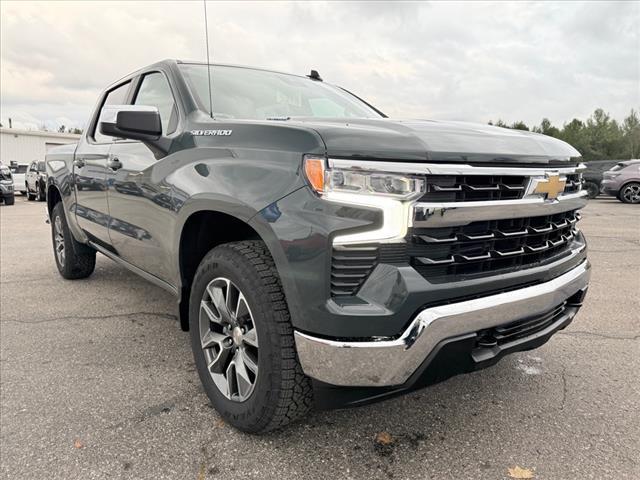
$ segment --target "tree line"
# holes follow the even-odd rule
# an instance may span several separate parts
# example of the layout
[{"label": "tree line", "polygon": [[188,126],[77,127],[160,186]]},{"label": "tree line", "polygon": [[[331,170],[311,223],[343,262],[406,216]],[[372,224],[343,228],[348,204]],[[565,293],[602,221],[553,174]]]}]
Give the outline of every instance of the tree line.
[{"label": "tree line", "polygon": [[495,123],[489,120],[489,124],[507,128],[537,132],[560,139],[570,144],[580,152],[585,161],[594,160],[623,160],[640,158],[640,116],[635,109],[631,109],[629,114],[622,122],[618,122],[602,109],[596,109],[590,117],[585,121],[575,118],[560,128],[553,126],[549,119],[544,118],[539,125],[530,128],[522,121],[515,122],[510,125],[500,120]]}]

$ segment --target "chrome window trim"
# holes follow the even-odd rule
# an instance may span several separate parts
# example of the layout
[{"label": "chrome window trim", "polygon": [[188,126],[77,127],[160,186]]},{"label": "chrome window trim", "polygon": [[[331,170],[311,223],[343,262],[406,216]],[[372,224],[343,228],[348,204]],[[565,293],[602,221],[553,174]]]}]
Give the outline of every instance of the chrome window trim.
[{"label": "chrome window trim", "polygon": [[353,160],[328,158],[329,168],[334,168],[380,172],[431,175],[494,175],[539,176],[543,177],[548,173],[571,174],[586,169],[586,165],[582,163],[577,166],[565,167],[546,166],[536,167],[514,167],[478,166],[466,164],[424,163],[395,162],[371,160]]}]

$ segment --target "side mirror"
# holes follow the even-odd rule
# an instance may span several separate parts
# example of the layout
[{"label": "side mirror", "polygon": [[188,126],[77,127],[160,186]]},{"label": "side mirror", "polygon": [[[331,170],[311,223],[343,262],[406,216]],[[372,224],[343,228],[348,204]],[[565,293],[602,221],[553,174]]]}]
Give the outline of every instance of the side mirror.
[{"label": "side mirror", "polygon": [[99,130],[104,135],[126,139],[139,140],[145,142],[154,142],[160,139],[162,132],[161,119],[157,107],[134,105],[105,105],[102,110],[99,120]]},{"label": "side mirror", "polygon": [[99,120],[99,130],[104,135],[120,138],[142,141],[152,152],[157,159],[166,156],[172,146],[172,139],[162,136],[162,127],[160,115],[156,107],[139,105],[104,105]]}]

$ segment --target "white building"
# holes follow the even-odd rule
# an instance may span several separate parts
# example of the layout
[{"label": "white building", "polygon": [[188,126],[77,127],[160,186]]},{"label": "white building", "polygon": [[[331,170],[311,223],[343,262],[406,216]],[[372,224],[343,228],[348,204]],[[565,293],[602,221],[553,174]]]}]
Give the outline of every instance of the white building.
[{"label": "white building", "polygon": [[28,164],[35,160],[44,160],[45,154],[50,148],[61,145],[71,143],[75,143],[79,141],[80,135],[67,133],[22,130],[11,128],[0,128],[0,161],[6,165],[10,165],[10,162],[15,161],[20,164]]}]

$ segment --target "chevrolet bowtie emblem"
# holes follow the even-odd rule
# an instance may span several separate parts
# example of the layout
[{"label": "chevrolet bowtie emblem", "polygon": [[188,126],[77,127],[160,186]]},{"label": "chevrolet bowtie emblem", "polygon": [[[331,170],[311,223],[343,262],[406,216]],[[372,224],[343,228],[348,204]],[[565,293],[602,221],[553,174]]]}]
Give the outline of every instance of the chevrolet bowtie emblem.
[{"label": "chevrolet bowtie emblem", "polygon": [[546,199],[555,199],[564,191],[566,183],[566,179],[561,179],[559,174],[547,174],[547,178],[537,180],[537,184],[535,188],[534,193],[546,194]]}]

